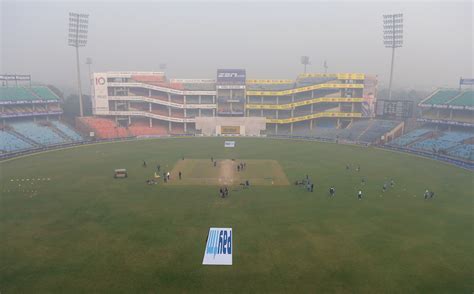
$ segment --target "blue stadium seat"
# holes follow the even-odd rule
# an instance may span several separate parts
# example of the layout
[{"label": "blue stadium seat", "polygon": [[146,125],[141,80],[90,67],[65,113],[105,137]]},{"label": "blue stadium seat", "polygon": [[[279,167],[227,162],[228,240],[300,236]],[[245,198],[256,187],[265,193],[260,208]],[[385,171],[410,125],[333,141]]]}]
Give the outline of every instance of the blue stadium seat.
[{"label": "blue stadium seat", "polygon": [[427,129],[419,129],[412,131],[401,136],[392,141],[389,145],[398,146],[406,146],[418,140],[425,135],[432,131],[433,130]]},{"label": "blue stadium seat", "polygon": [[1,132],[0,130],[0,149],[4,152],[11,152],[23,150],[28,149],[33,147],[33,146],[17,137],[7,132],[2,130]]},{"label": "blue stadium seat", "polygon": [[51,121],[52,124],[62,132],[72,139],[74,141],[82,141],[83,139],[77,132],[65,124],[59,121]]},{"label": "blue stadium seat", "polygon": [[453,156],[470,160],[474,160],[474,156],[473,152],[474,150],[473,145],[469,144],[463,144],[450,150],[448,153],[449,155]]},{"label": "blue stadium seat", "polygon": [[14,130],[24,136],[40,144],[45,145],[53,145],[57,144],[66,143],[67,141],[59,135],[55,133],[52,129],[46,126],[42,126],[33,122],[17,122],[11,124]]}]

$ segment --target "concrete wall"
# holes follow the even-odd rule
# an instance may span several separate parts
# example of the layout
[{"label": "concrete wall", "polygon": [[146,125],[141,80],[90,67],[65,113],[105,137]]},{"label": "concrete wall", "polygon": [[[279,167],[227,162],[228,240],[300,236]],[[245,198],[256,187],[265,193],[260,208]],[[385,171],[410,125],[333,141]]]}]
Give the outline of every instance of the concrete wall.
[{"label": "concrete wall", "polygon": [[240,126],[240,135],[251,136],[259,136],[262,131],[266,129],[266,119],[263,117],[196,117],[196,130],[201,130],[201,133],[206,136],[214,136],[221,135],[220,132],[221,126]]}]

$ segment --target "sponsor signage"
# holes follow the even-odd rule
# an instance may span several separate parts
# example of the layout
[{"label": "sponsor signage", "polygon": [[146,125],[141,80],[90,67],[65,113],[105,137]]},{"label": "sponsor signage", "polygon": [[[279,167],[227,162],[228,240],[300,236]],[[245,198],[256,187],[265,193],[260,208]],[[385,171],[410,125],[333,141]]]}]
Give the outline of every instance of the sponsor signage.
[{"label": "sponsor signage", "polygon": [[232,265],[233,241],[232,228],[214,228],[212,226],[209,230],[202,265]]},{"label": "sponsor signage", "polygon": [[234,148],[235,146],[235,141],[225,141],[225,145],[224,143],[225,148]]},{"label": "sponsor signage", "polygon": [[280,79],[276,80],[266,79],[251,79],[246,81],[248,85],[249,84],[293,84],[295,81],[287,79]]},{"label": "sponsor signage", "polygon": [[231,89],[244,89],[247,87],[244,85],[217,85],[216,88],[219,89],[226,89],[224,90]]},{"label": "sponsor signage", "polygon": [[470,127],[474,126],[474,124],[466,122],[451,121],[445,120],[434,119],[424,118],[418,118],[417,121],[420,122],[425,122],[442,124],[451,125],[461,126]]},{"label": "sponsor signage", "polygon": [[[240,134],[240,126],[221,126],[221,134]],[[235,146],[235,142],[234,141],[234,146],[231,147],[233,147]]]},{"label": "sponsor signage", "polygon": [[217,84],[232,85],[234,84],[245,85],[246,81],[246,73],[245,69],[218,69],[217,72],[217,78],[216,80]]},{"label": "sponsor signage", "polygon": [[31,75],[0,75],[0,80],[5,81],[30,81],[31,79]]},{"label": "sponsor signage", "polygon": [[215,83],[215,80],[211,79],[171,79],[170,82],[173,83],[202,83],[206,84],[211,83]]}]

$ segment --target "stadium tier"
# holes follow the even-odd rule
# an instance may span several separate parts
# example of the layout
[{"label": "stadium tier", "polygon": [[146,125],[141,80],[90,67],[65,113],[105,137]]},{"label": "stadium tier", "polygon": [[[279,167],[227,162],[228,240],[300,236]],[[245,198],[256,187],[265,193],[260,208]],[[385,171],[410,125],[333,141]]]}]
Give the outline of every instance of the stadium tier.
[{"label": "stadium tier", "polygon": [[36,122],[28,120],[15,120],[3,125],[2,124],[0,137],[1,141],[0,146],[0,152],[2,153],[24,151],[30,149],[39,149],[50,146],[67,144],[84,141],[83,137],[71,127],[64,123],[59,121],[36,121]]},{"label": "stadium tier", "polygon": [[[383,137],[389,133],[395,131],[401,131],[403,124],[399,121],[373,120],[361,120],[353,122],[350,126],[341,129],[335,128],[324,128],[316,127],[311,130],[304,127],[295,128],[293,132],[293,136],[308,138],[315,138],[325,140],[339,140],[366,143],[373,143],[384,139]],[[285,135],[290,135],[289,132]]]},{"label": "stadium tier", "polygon": [[11,152],[29,149],[34,148],[34,146],[18,137],[13,134],[10,133],[5,130],[0,130],[0,148],[1,152]]},{"label": "stadium tier", "polygon": [[460,159],[471,164],[474,159],[472,152],[474,140],[474,102],[473,91],[470,89],[437,89],[418,104],[422,111],[421,117],[416,120],[423,123],[422,127],[407,133],[391,141],[388,145],[395,148],[412,152],[425,154],[433,157],[440,156],[451,158]]},{"label": "stadium tier", "polygon": [[[292,134],[296,128],[305,127],[311,130],[319,125],[322,121],[337,128],[343,128],[356,121],[373,117],[376,87],[376,78],[356,73],[330,74],[301,74],[294,80],[247,80],[245,69],[219,69],[216,79],[169,79],[161,72],[116,72],[94,73],[93,99],[93,112],[96,117],[112,119],[117,126],[110,126],[111,130],[107,131],[105,137],[112,136],[115,128],[126,128],[129,133],[135,129],[138,122],[140,126],[139,134],[152,135],[163,132],[163,125],[168,134],[201,132],[199,118],[217,117],[221,118],[232,117],[250,118],[255,117],[264,119],[266,124],[263,132],[278,134]],[[216,125],[214,132],[206,135],[221,135],[223,127],[237,127],[233,125],[225,125],[225,119],[220,119],[221,125]],[[98,125],[93,123],[89,130],[100,136],[105,132],[99,130]],[[234,128],[237,134],[246,134],[245,127]],[[159,125],[159,132],[153,127]],[[84,121],[83,126],[88,124]]]},{"label": "stadium tier", "polygon": [[417,150],[450,156],[472,161],[474,158],[474,154],[472,153],[474,140],[474,132],[446,131],[438,131],[434,129],[428,129],[424,128],[422,129],[415,130],[393,140],[389,145],[393,146],[406,148],[410,150]]},{"label": "stadium tier", "polygon": [[84,141],[83,137],[72,128],[59,120],[62,113],[59,97],[47,87],[41,86],[0,86],[0,105],[1,109],[0,116],[2,120],[1,127],[1,133],[0,154],[11,153],[33,149],[41,149],[50,146],[61,145]]},{"label": "stadium tier", "polygon": [[23,87],[10,87],[0,86],[0,118],[2,118],[4,124],[6,123],[5,119],[24,117],[42,117],[47,119],[52,118],[57,118],[63,113],[59,105],[59,97],[54,94],[49,88],[41,86]]},{"label": "stadium tier", "polygon": [[462,90],[458,89],[438,89],[422,101],[419,105],[422,110],[422,117],[418,119],[421,122],[431,123],[437,125],[473,128],[474,126],[474,91],[471,89]]}]

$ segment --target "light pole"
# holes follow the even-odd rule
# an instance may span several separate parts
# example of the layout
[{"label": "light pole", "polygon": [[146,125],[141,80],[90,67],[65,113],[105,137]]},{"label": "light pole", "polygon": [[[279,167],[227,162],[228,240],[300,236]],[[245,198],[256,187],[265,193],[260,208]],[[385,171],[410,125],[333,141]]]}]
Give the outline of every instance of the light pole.
[{"label": "light pole", "polygon": [[78,84],[79,98],[80,116],[83,117],[83,111],[82,90],[80,72],[79,51],[79,47],[83,47],[87,44],[88,22],[88,14],[69,13],[69,26],[68,41],[68,45],[76,48],[76,56],[77,70]]},{"label": "light pole", "polygon": [[307,65],[311,64],[310,63],[310,57],[308,56],[301,56],[301,60],[300,58],[301,64],[305,65],[304,66],[304,73],[306,73]]},{"label": "light pole", "polygon": [[391,99],[392,93],[392,85],[394,65],[395,49],[403,46],[403,14],[399,13],[400,14],[393,14],[383,15],[383,22],[384,44],[386,48],[392,48],[391,68],[390,72],[389,89],[389,100]]}]

